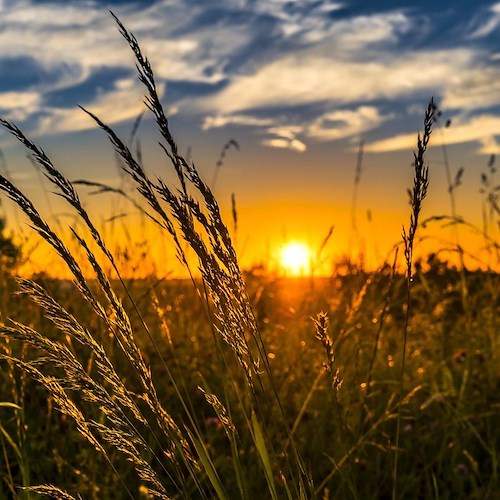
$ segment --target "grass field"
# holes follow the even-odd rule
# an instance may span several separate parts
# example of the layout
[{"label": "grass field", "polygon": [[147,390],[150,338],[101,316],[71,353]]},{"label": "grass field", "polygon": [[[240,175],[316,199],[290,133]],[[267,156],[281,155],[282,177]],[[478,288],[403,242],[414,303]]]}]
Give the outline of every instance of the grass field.
[{"label": "grass field", "polygon": [[[134,52],[147,99],[179,183],[176,189],[147,177],[139,161],[107,125],[89,113],[113,144],[123,169],[137,186],[137,205],[160,227],[193,279],[124,278],[110,246],[85,210],[75,188],[52,164],[48,156],[13,124],[2,119],[2,124],[22,143],[81,222],[74,234],[75,248],[68,248],[27,197],[5,177],[0,177],[0,188],[24,213],[33,228],[66,264],[73,281],[41,275],[15,280],[15,269],[3,258],[0,304],[1,362],[0,406],[1,488],[4,497],[33,498],[42,493],[57,498],[263,498],[437,498],[498,498],[499,400],[498,297],[500,276],[491,269],[468,271],[462,262],[455,268],[433,254],[422,263],[413,257],[428,181],[425,155],[437,109],[431,100],[427,109],[422,136],[417,137],[409,212],[399,252],[373,273],[346,261],[328,278],[287,278],[261,268],[242,271],[216,199],[195,168],[179,152],[157,94],[153,72],[132,34],[117,20],[120,31]],[[196,257],[196,272],[185,254],[187,246]],[[498,243],[487,239],[492,256],[498,256]],[[493,214],[496,201],[492,190]]]}]

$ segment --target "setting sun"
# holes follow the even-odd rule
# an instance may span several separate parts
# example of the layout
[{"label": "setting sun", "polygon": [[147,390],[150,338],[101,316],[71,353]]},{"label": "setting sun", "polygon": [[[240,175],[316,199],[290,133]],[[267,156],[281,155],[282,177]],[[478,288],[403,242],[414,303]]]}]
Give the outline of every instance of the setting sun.
[{"label": "setting sun", "polygon": [[302,243],[292,242],[283,247],[280,254],[280,267],[287,273],[296,276],[306,274],[310,269],[310,251],[308,247]]}]

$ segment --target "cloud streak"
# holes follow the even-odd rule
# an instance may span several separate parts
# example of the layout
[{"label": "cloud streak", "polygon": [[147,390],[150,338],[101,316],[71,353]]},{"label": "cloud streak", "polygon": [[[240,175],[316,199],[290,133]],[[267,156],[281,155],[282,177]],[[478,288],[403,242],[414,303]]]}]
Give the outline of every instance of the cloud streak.
[{"label": "cloud streak", "polygon": [[486,37],[495,32],[500,26],[500,2],[498,2],[488,8],[486,19],[481,22],[479,26],[470,33],[469,37],[472,39],[477,39]]},{"label": "cloud streak", "polygon": [[[448,145],[462,143],[478,143],[480,146],[477,152],[481,154],[500,154],[500,146],[499,142],[500,134],[500,116],[496,115],[487,114],[483,115],[479,115],[463,121],[458,120],[456,123],[452,123],[451,127],[446,129],[443,134],[433,134],[431,146],[438,146],[444,144]],[[411,149],[415,147],[416,133],[411,134],[403,134],[369,144],[365,147],[365,151],[379,153]]]}]

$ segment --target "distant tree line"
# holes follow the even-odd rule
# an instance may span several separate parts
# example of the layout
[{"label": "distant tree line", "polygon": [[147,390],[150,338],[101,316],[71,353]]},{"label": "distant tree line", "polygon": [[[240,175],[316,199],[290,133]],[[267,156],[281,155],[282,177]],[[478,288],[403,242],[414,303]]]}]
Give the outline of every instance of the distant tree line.
[{"label": "distant tree line", "polygon": [[20,261],[21,253],[20,247],[14,243],[12,236],[6,234],[6,219],[0,216],[0,271],[3,272],[12,270]]}]

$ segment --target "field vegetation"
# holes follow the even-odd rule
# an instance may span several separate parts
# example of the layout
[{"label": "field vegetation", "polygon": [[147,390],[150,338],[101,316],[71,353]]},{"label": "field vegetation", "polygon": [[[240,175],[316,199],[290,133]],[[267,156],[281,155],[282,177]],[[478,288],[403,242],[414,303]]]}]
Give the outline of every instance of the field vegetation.
[{"label": "field vegetation", "polygon": [[[27,278],[15,277],[22,252],[0,225],[0,369],[0,498],[145,498],[256,499],[497,498],[500,427],[498,322],[499,276],[487,265],[472,271],[465,267],[458,229],[466,223],[457,216],[454,195],[462,174],[448,175],[452,212],[443,220],[456,227],[454,252],[459,255],[458,265],[450,265],[439,251],[421,260],[414,259],[429,180],[426,153],[440,114],[432,99],[425,113],[422,135],[415,140],[414,182],[409,191],[410,205],[400,244],[378,270],[370,272],[350,258],[334,264],[331,277],[284,277],[261,266],[241,271],[228,224],[223,221],[217,200],[193,164],[180,153],[157,93],[153,71],[133,35],[116,19],[120,32],[134,53],[148,108],[156,121],[163,150],[177,177],[176,187],[147,176],[140,160],[103,120],[84,109],[109,138],[122,168],[137,190],[131,202],[156,226],[173,247],[191,279],[133,278],[89,215],[77,194],[77,185],[69,181],[44,152],[14,124],[1,118],[1,123],[21,143],[80,222],[73,230],[71,248],[28,198],[6,176],[0,176],[0,189],[23,213],[33,229],[65,264],[73,279],[64,281],[43,273]],[[498,222],[498,190],[494,184],[494,157],[482,179],[486,216],[493,228]],[[499,249],[494,230],[482,232],[493,262]],[[107,193],[114,188],[93,185]],[[196,255],[195,267],[186,252]]]}]

